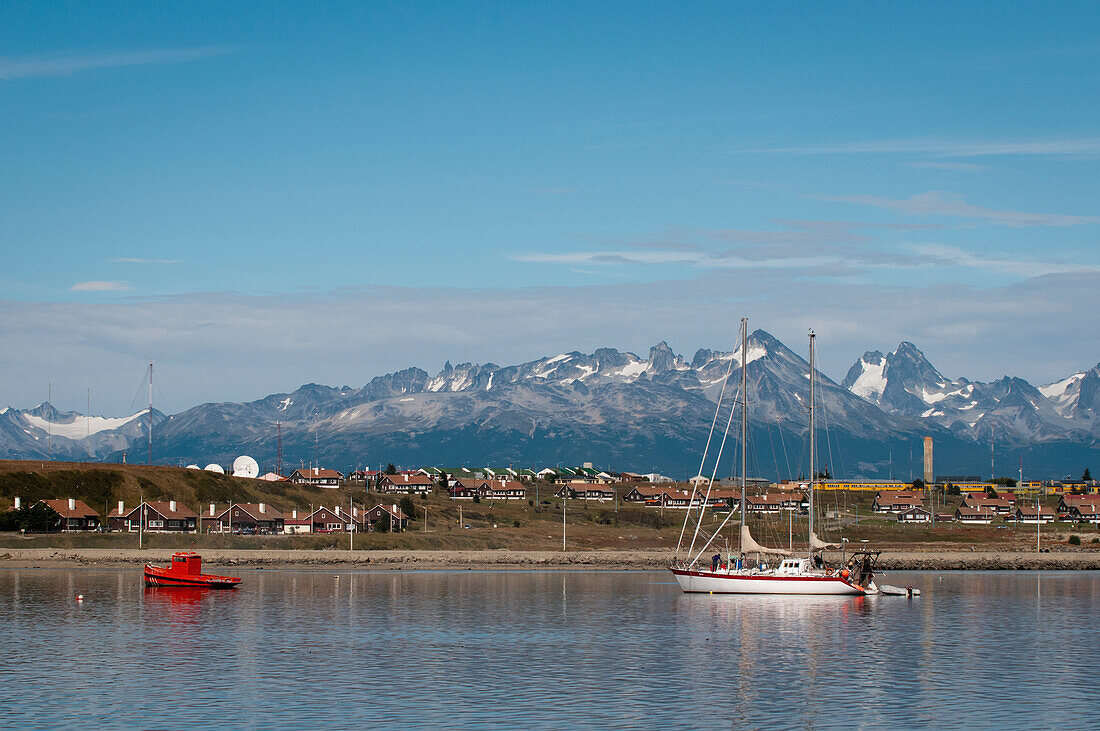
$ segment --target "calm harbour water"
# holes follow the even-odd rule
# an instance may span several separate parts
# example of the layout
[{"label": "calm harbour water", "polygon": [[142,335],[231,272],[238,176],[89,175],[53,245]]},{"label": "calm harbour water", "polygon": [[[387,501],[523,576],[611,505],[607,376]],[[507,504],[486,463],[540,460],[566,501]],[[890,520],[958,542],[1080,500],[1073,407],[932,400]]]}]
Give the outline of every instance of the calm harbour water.
[{"label": "calm harbour water", "polygon": [[103,569],[0,569],[0,633],[5,645],[0,673],[2,727],[227,728],[473,727],[518,728],[822,728],[881,727],[1080,728],[1099,722],[1095,671],[1100,645],[1093,618],[1100,596],[1100,573],[891,573],[886,582],[923,588],[922,598],[725,597],[683,594],[662,572],[367,572],[238,570],[245,583],[234,592],[142,588],[140,571]]}]

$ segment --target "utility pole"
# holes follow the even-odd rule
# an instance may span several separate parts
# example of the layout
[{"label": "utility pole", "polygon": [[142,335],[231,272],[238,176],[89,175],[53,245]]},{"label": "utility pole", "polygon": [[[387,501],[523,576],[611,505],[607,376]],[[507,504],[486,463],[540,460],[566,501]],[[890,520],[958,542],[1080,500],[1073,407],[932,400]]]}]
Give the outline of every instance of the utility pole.
[{"label": "utility pole", "polygon": [[353,498],[349,497],[349,518],[350,522],[349,531],[349,550],[352,551],[354,550],[355,516],[354,511]]},{"label": "utility pole", "polygon": [[567,551],[566,550],[566,506],[567,498],[564,494],[563,497],[562,503],[563,509],[563,552]]},{"label": "utility pole", "polygon": [[139,550],[143,549],[143,531],[144,517],[145,509],[144,511],[143,489],[139,493]]}]

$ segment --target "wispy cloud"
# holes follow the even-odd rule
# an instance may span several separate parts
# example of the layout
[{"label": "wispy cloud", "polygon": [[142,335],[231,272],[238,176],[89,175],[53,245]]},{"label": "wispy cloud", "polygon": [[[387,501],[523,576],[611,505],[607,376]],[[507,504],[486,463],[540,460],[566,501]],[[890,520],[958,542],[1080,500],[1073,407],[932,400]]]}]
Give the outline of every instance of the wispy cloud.
[{"label": "wispy cloud", "polygon": [[[661,338],[687,354],[697,347],[728,348],[737,314],[751,317],[751,322],[796,348],[810,325],[822,336],[822,369],[840,378],[857,355],[871,348],[886,349],[904,338],[918,343],[945,373],[983,379],[1013,373],[1035,382],[1055,379],[1096,362],[1095,342],[1079,334],[1091,331],[1100,302],[1100,273],[1051,275],[991,288],[956,282],[924,285],[916,277],[907,285],[872,283],[840,293],[832,282],[802,280],[794,291],[790,278],[745,277],[743,272],[722,270],[695,277],[657,281],[651,290],[676,296],[643,296],[636,284],[528,288],[516,290],[493,288],[379,287],[333,292],[255,296],[216,294],[100,302],[0,302],[0,341],[19,358],[0,383],[0,403],[19,403],[44,386],[44,372],[59,380],[89,385],[121,414],[134,397],[129,379],[118,374],[137,373],[152,355],[172,374],[172,389],[162,408],[178,410],[209,400],[243,400],[291,389],[301,383],[363,384],[372,376],[418,364],[431,372],[447,360],[513,364],[549,354],[611,346],[642,352]],[[407,343],[402,348],[369,348],[364,343]]]},{"label": "wispy cloud", "polygon": [[881,252],[859,246],[793,242],[774,242],[762,244],[741,245],[720,249],[712,246],[695,250],[627,249],[525,254],[515,257],[517,261],[543,264],[608,266],[629,265],[684,266],[706,270],[740,269],[785,271],[800,270],[808,276],[831,277],[852,275],[866,269],[901,268],[930,266],[944,260],[936,254]]},{"label": "wispy cloud", "polygon": [[791,147],[751,148],[729,151],[735,153],[770,153],[827,155],[838,154],[880,154],[887,153],[918,154],[948,157],[962,157],[1012,155],[1043,155],[1066,156],[1100,155],[1100,138],[1079,138],[990,141],[953,141],[930,139],[879,140],[832,143]]},{"label": "wispy cloud", "polygon": [[80,54],[76,53],[12,57],[0,57],[0,80],[10,80],[30,78],[68,76],[76,73],[100,69],[184,63],[232,53],[232,48],[216,46],[209,47],[123,51]]},{"label": "wispy cloud", "polygon": [[970,172],[978,172],[992,170],[990,166],[979,164],[948,161],[920,161],[907,163],[906,167],[917,169],[931,169],[947,171]]},{"label": "wispy cloud", "polygon": [[155,259],[128,257],[118,257],[107,260],[111,263],[142,264],[155,264],[168,265],[180,263],[181,260],[175,259]]},{"label": "wispy cloud", "polygon": [[947,265],[1002,272],[1024,278],[1057,274],[1100,273],[1100,266],[1086,263],[1012,257],[1002,253],[981,254],[967,251],[958,247],[935,244],[917,244],[907,247],[918,255],[934,258]]},{"label": "wispy cloud", "polygon": [[121,281],[109,281],[93,280],[91,281],[79,282],[74,284],[70,287],[70,291],[83,292],[127,291],[132,289],[127,282]]},{"label": "wispy cloud", "polygon": [[937,191],[933,191],[911,196],[905,199],[895,199],[870,195],[826,196],[821,200],[860,204],[917,216],[939,216],[988,221],[1000,225],[1015,227],[1040,226],[1067,226],[1100,223],[1100,217],[1091,216],[1039,213],[992,209],[969,204],[960,197]]}]

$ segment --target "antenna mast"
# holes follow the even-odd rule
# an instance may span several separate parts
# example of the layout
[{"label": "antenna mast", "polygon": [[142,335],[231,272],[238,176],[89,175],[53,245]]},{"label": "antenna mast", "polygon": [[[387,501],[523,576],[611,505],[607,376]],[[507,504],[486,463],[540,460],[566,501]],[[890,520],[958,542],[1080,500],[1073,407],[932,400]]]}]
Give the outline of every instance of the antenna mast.
[{"label": "antenna mast", "polygon": [[283,471],[283,454],[281,430],[281,421],[277,423],[277,443],[276,466],[276,473],[282,477]]},{"label": "antenna mast", "polygon": [[[52,422],[50,419],[49,409],[45,411],[48,428],[47,439],[47,444],[48,460],[52,460]],[[48,386],[48,397],[47,404],[52,406],[52,382],[50,382]]]}]

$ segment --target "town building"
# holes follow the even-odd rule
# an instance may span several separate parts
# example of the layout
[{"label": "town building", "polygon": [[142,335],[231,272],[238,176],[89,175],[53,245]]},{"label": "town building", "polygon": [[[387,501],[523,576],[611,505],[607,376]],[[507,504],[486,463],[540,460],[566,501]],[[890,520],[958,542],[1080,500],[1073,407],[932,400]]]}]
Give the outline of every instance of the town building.
[{"label": "town building", "polygon": [[558,498],[566,498],[578,500],[606,502],[614,500],[617,494],[613,488],[593,483],[586,483],[570,482],[559,489],[555,494]]},{"label": "town building", "polygon": [[923,491],[881,491],[876,494],[872,507],[873,512],[880,514],[894,514],[924,505],[925,497]]},{"label": "town building", "polygon": [[987,507],[979,508],[969,507],[964,505],[957,508],[954,514],[954,521],[965,524],[980,524],[987,525],[992,523],[998,516],[992,509]]},{"label": "town building", "polygon": [[433,491],[435,483],[431,477],[423,474],[397,474],[395,475],[383,475],[378,479],[377,491],[388,494],[419,495],[427,495]]},{"label": "town building", "polygon": [[462,478],[451,481],[448,491],[451,498],[456,499],[473,500],[475,497],[479,499],[483,491],[487,489],[488,480],[472,478]]},{"label": "town building", "polygon": [[1072,494],[1064,494],[1060,496],[1057,510],[1059,514],[1067,514],[1072,512],[1075,507],[1087,505],[1091,505],[1100,506],[1100,494],[1080,494],[1076,495]]},{"label": "town building", "polygon": [[235,503],[220,509],[210,503],[208,513],[202,515],[203,524],[206,532],[228,532],[240,534],[267,534],[284,533],[284,515],[265,503],[252,504]]},{"label": "town building", "polygon": [[1037,510],[1035,506],[1018,506],[1013,515],[1015,522],[1019,524],[1029,524],[1034,525],[1037,523],[1044,524],[1053,522],[1055,518],[1055,513],[1054,509],[1047,507],[1041,507],[1038,511],[1038,521],[1037,518]]},{"label": "town building", "polygon": [[398,532],[406,530],[409,519],[397,505],[380,504],[366,510],[366,518],[372,530],[379,530],[380,526],[384,526],[383,530],[390,532]]},{"label": "town building", "polygon": [[130,532],[138,532],[143,519],[143,529],[148,532],[157,533],[193,533],[198,531],[198,514],[193,510],[175,501],[145,501],[142,505],[134,506],[127,510],[124,501],[119,500],[116,508],[108,514],[108,526],[111,531]]},{"label": "town building", "polygon": [[486,481],[484,494],[482,495],[482,499],[496,500],[522,500],[526,499],[526,487],[522,481],[514,480],[492,480]]},{"label": "town building", "polygon": [[306,485],[323,488],[338,488],[343,476],[339,471],[318,467],[300,468],[293,471],[289,477],[290,481],[295,484]]},{"label": "town building", "polygon": [[293,509],[289,516],[284,516],[284,534],[312,533],[312,521],[307,513],[299,513],[298,509]]},{"label": "town building", "polygon": [[1004,498],[996,498],[982,497],[974,495],[968,495],[964,498],[963,505],[972,508],[988,508],[998,515],[1003,516],[1008,515],[1012,513],[1013,503]]},{"label": "town building", "polygon": [[42,500],[38,503],[45,505],[59,515],[61,532],[85,532],[99,530],[101,523],[101,515],[81,500],[70,498],[65,499],[55,499]]},{"label": "town building", "polygon": [[927,523],[931,522],[932,516],[931,512],[922,506],[915,506],[900,510],[897,513],[897,522],[902,523]]}]

